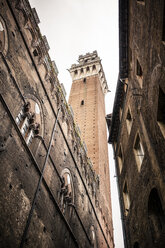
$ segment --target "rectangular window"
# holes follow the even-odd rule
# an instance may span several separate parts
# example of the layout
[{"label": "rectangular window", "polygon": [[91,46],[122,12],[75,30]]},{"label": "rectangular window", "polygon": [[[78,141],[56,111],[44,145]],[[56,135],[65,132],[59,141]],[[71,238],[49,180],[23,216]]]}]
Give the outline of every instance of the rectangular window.
[{"label": "rectangular window", "polygon": [[157,121],[161,130],[162,133],[165,138],[165,94],[161,88],[159,87],[158,105],[157,112]]},{"label": "rectangular window", "polygon": [[144,157],[144,152],[142,144],[140,138],[139,134],[137,134],[134,147],[136,161],[137,163],[138,171],[140,171],[141,167]]}]

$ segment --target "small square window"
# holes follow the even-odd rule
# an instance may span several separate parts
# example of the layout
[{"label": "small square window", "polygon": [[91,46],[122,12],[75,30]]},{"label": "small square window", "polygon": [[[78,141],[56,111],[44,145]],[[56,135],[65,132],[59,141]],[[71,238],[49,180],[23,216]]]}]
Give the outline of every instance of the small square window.
[{"label": "small square window", "polygon": [[139,134],[137,134],[134,146],[135,156],[137,164],[138,170],[139,172],[141,168],[141,167],[144,157],[144,152],[142,144],[140,138]]}]

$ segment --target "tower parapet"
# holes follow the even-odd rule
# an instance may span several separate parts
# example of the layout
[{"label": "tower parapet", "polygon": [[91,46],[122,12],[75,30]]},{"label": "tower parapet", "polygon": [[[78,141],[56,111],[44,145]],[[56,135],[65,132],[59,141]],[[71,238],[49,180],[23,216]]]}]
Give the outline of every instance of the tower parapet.
[{"label": "tower parapet", "polygon": [[80,55],[78,59],[78,64],[72,64],[71,68],[69,70],[70,73],[73,81],[81,79],[84,79],[84,83],[86,78],[86,77],[95,76],[93,75],[98,75],[103,93],[106,94],[108,91],[108,87],[107,83],[103,69],[101,62],[101,60],[97,53],[97,51],[93,51],[92,53],[87,53],[84,55]]}]

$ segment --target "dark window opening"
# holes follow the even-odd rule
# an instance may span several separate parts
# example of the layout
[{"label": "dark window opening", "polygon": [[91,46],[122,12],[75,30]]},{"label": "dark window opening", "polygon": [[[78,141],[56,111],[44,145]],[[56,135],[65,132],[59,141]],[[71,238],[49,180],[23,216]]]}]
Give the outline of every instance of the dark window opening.
[{"label": "dark window opening", "polygon": [[127,116],[128,117],[126,117],[128,121],[131,121],[132,119],[129,109],[128,108]]},{"label": "dark window opening", "polygon": [[140,78],[143,74],[141,66],[138,60],[137,61],[137,65],[136,72],[137,76],[140,76]]},{"label": "dark window opening", "polygon": [[38,56],[38,53],[36,49],[33,51],[33,54],[35,57]]},{"label": "dark window opening", "polygon": [[96,66],[94,64],[92,68],[93,68],[94,71],[96,68]]},{"label": "dark window opening", "polygon": [[126,118],[126,122],[129,135],[130,134],[132,125],[132,118],[129,108],[128,110]]},{"label": "dark window opening", "polygon": [[81,73],[83,73],[83,68],[81,68]]},{"label": "dark window opening", "polygon": [[165,3],[164,1],[164,6],[163,19],[163,29],[162,36],[162,40],[165,41]]},{"label": "dark window opening", "polygon": [[90,70],[89,65],[86,70],[89,71]]},{"label": "dark window opening", "polygon": [[142,144],[140,138],[139,134],[137,134],[137,135],[134,147],[135,151],[136,160],[137,162],[139,172],[141,168],[141,167],[144,157],[144,152]]},{"label": "dark window opening", "polygon": [[159,93],[158,104],[157,117],[157,121],[161,122],[165,124],[165,95],[161,88],[159,86]]},{"label": "dark window opening", "polygon": [[120,145],[119,154],[118,156],[121,158],[122,161],[123,157],[121,147]]},{"label": "dark window opening", "polygon": [[84,105],[84,100],[82,100],[81,103],[81,105]]},{"label": "dark window opening", "polygon": [[161,201],[159,197],[158,192],[156,188],[154,188],[153,190],[152,188],[150,195],[149,194],[148,207],[148,215],[150,230],[152,235],[153,241],[154,241],[160,238],[161,234],[164,232],[165,226],[165,215],[162,206]]},{"label": "dark window opening", "polygon": [[139,248],[139,243],[137,242],[135,242],[133,248]]},{"label": "dark window opening", "polygon": [[86,83],[86,78],[85,79],[84,77],[83,82]]},{"label": "dark window opening", "polygon": [[76,69],[74,72],[75,75],[79,73],[78,72]]}]

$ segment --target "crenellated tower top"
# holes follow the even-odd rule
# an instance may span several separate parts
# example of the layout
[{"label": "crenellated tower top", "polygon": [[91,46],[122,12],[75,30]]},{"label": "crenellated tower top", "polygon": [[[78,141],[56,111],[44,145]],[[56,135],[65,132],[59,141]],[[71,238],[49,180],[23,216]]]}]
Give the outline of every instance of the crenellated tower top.
[{"label": "crenellated tower top", "polygon": [[69,70],[70,73],[72,78],[72,81],[74,81],[96,75],[98,75],[103,93],[106,94],[108,91],[108,87],[104,72],[102,67],[101,60],[97,53],[97,51],[93,51],[92,53],[87,53],[84,55],[80,55],[78,59],[78,64],[72,64],[71,68]]}]

